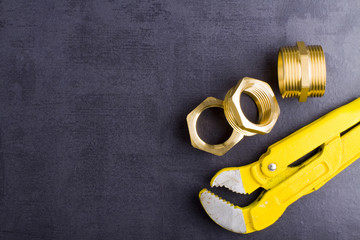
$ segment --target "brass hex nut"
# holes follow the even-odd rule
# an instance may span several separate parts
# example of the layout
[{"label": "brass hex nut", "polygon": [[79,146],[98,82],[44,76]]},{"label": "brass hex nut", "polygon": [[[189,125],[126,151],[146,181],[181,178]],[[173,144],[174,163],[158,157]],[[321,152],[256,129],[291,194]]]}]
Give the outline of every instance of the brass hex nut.
[{"label": "brass hex nut", "polygon": [[223,143],[214,145],[209,144],[203,141],[198,134],[196,125],[199,117],[201,113],[205,110],[209,108],[216,107],[223,108],[223,101],[212,97],[208,97],[199,105],[192,111],[187,115],[187,122],[191,143],[193,147],[219,156],[223,155],[228,151],[242,139],[244,135],[234,130],[228,140]]},{"label": "brass hex nut", "polygon": [[[280,108],[271,87],[266,83],[256,79],[246,77],[238,82],[238,84],[228,91],[224,101],[224,111],[228,121],[233,128],[244,135],[249,136],[259,133],[260,134],[266,134],[270,132],[274,126],[280,114]],[[240,96],[243,92],[248,95],[253,99],[257,106],[259,114],[259,118],[258,123],[253,123],[247,119],[241,108]]]}]

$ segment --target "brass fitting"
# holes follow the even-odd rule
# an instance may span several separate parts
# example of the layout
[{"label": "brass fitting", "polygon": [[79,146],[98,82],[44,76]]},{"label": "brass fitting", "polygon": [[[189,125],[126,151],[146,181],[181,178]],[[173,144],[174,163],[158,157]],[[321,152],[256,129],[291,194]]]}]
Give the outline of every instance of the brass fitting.
[{"label": "brass fitting", "polygon": [[212,97],[208,97],[199,105],[191,112],[187,116],[187,121],[191,142],[192,146],[195,148],[211,153],[215,155],[222,156],[242,139],[244,135],[234,130],[228,140],[221,144],[212,145],[205,142],[198,135],[196,126],[198,118],[203,111],[209,108],[216,107],[223,108],[223,101]]},{"label": "brass fitting", "polygon": [[[239,81],[237,85],[229,90],[224,101],[212,97],[208,97],[187,116],[187,122],[192,146],[198,149],[220,156],[224,155],[228,151],[242,139],[244,135],[251,136],[258,133],[263,134],[269,133],[275,124],[280,113],[280,109],[274,94],[270,86],[265,82],[255,79],[246,77]],[[203,111],[212,107],[218,107],[223,108],[227,120],[233,129],[232,134],[228,140],[222,144],[212,145],[206,143],[198,136],[196,125],[198,118]],[[248,94],[253,99],[257,106],[259,114],[259,118],[258,123],[253,123],[248,120],[242,111],[240,103],[240,95],[243,93]]]},{"label": "brass fitting", "polygon": [[296,46],[281,47],[278,54],[278,79],[280,91],[283,98],[298,97],[300,102],[305,102],[308,97],[319,97],[324,96],[326,84],[326,66],[324,53],[322,47],[318,45],[307,46],[302,42],[297,42]]},{"label": "brass fitting", "polygon": [[[226,95],[224,101],[224,112],[227,120],[232,127],[237,131],[247,136],[251,136],[257,134],[266,134],[270,132],[274,126],[280,114],[280,109],[274,94],[270,86],[265,82],[252,78],[246,77],[239,81],[237,85],[230,89]],[[248,95],[253,99],[257,106],[259,114],[258,123],[254,123],[248,120],[244,114],[241,108],[240,96],[243,92]]]}]

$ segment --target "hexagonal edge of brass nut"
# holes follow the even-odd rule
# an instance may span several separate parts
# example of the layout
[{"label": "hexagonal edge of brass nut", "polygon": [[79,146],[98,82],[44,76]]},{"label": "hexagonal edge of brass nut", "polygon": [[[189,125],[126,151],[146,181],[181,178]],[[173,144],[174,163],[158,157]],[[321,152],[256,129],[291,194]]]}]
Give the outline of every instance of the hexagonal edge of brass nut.
[{"label": "hexagonal edge of brass nut", "polygon": [[[277,101],[274,93],[270,85],[263,81],[253,78],[245,77],[236,85],[236,89],[232,92],[234,93],[228,99],[229,108],[233,113],[235,120],[241,128],[253,133],[266,134],[270,132],[274,126],[279,116],[280,112],[280,108]],[[259,112],[259,116],[264,117],[262,113],[270,110],[270,117],[269,115],[267,121],[263,122],[265,119],[259,119],[261,123],[257,124],[249,121],[243,112],[241,108],[240,100],[240,96],[243,92],[248,95],[253,99],[257,106]],[[265,109],[268,105],[271,109]]]},{"label": "hexagonal edge of brass nut", "polygon": [[216,107],[223,108],[223,101],[212,97],[208,97],[192,111],[187,115],[187,122],[191,143],[193,147],[198,149],[218,156],[222,156],[227,152],[234,146],[242,139],[244,135],[233,130],[231,135],[228,140],[223,143],[214,145],[209,144],[203,141],[200,137],[197,132],[197,126],[196,128],[197,121],[201,113],[205,110],[209,108]]},{"label": "hexagonal edge of brass nut", "polygon": [[299,40],[296,44],[296,45],[299,51],[300,56],[301,76],[301,92],[299,98],[299,102],[306,102],[310,88],[311,83],[310,80],[309,55],[308,50],[304,42],[300,41]]}]

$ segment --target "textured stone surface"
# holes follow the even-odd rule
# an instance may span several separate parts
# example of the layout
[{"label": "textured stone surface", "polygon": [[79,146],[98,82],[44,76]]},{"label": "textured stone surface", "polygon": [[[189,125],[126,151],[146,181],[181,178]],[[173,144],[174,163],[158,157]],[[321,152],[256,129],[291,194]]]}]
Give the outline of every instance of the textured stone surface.
[{"label": "textured stone surface", "polygon": [[[356,0],[343,2],[331,1],[276,2],[272,1],[156,1],[66,0],[62,1],[30,0],[1,0],[0,6],[0,239],[8,240],[57,239],[285,239],[360,239],[360,204],[360,162],[356,162],[318,191],[304,197],[292,205],[274,225],[260,232],[241,236],[224,230],[211,221],[202,208],[198,199],[198,192],[204,187],[208,187],[212,174],[224,167],[242,165],[253,162],[273,143],[329,111],[346,103],[359,96],[360,82],[360,3]],[[246,138],[223,157],[212,156],[191,147],[186,125],[186,115],[208,96],[223,98],[228,90],[244,75],[269,82],[276,93],[281,110],[280,117],[271,134]],[[295,99],[281,100],[277,85],[276,70],[277,51],[280,46],[293,45],[299,40],[324,46],[327,63],[328,82],[325,97],[300,104]],[[229,134],[229,128],[213,121],[224,123],[224,119],[219,111],[202,119],[198,129],[210,140]],[[243,198],[216,188],[217,193],[239,204]]]}]

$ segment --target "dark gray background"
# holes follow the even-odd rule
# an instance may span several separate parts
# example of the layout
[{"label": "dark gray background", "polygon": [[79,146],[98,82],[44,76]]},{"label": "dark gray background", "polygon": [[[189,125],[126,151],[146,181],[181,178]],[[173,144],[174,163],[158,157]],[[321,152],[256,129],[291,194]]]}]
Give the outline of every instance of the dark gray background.
[{"label": "dark gray background", "polygon": [[[222,168],[247,164],[257,160],[268,146],[333,109],[359,97],[360,51],[360,1],[306,1],[302,2],[246,1],[154,1],[68,0],[64,1],[28,0],[1,0],[0,5],[0,131],[1,135],[0,188],[0,239],[213,239],[360,239],[360,162],[355,162],[318,191],[304,197],[289,207],[277,222],[265,230],[248,235],[238,235],[220,228],[206,214],[198,201],[198,192],[204,187],[208,187],[212,175]],[[228,90],[245,75],[269,82],[275,92],[281,109],[280,118],[270,134],[245,138],[223,157],[214,156],[191,147],[185,118],[187,114],[209,95],[222,99]],[[277,83],[276,63],[278,48],[303,40],[308,44],[321,44],[325,51],[327,66],[327,88],[324,97],[300,103],[295,99],[281,99]],[[202,136],[209,141],[220,141],[230,134],[221,110],[207,110],[200,119],[199,130]],[[247,198],[216,188],[217,193],[238,204]],[[244,109],[251,115],[253,104],[248,99]]]}]

